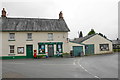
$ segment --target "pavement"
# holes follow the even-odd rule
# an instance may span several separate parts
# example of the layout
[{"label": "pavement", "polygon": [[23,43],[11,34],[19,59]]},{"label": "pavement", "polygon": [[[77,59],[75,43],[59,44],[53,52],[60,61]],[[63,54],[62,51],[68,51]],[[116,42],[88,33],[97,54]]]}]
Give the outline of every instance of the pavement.
[{"label": "pavement", "polygon": [[6,60],[2,60],[2,77],[5,78],[99,78],[97,79],[104,78],[118,78],[118,53],[114,53],[112,54],[97,55],[89,56],[80,57],[70,58],[56,58],[38,59],[22,59]]}]

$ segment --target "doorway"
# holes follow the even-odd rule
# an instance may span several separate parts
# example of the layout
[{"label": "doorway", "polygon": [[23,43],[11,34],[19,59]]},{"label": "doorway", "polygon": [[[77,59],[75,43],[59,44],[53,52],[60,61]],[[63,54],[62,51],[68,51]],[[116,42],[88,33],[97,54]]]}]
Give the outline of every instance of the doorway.
[{"label": "doorway", "polygon": [[48,55],[49,57],[53,57],[54,55],[54,45],[50,44],[49,46],[48,44]]},{"label": "doorway", "polygon": [[29,58],[33,58],[33,45],[26,45],[26,57]]}]

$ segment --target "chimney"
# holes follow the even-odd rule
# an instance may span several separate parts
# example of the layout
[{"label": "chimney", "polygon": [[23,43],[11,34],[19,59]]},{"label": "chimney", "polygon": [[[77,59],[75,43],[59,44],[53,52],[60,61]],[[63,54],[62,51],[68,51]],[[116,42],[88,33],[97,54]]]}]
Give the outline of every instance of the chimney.
[{"label": "chimney", "polygon": [[6,13],[5,8],[3,8],[1,17],[6,17]]},{"label": "chimney", "polygon": [[59,19],[63,19],[63,14],[61,10],[59,14]]}]

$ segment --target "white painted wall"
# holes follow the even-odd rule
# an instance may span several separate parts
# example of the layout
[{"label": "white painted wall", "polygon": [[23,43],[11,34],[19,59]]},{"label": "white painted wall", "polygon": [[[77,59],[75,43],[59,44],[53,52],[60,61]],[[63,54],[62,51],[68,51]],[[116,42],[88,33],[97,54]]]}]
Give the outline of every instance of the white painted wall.
[{"label": "white painted wall", "polygon": [[[15,55],[18,56],[25,56],[26,54],[26,46],[28,44],[33,44],[33,50],[38,50],[38,43],[41,42],[63,42],[63,52],[69,52],[68,44],[69,45],[67,42],[67,39],[65,38],[68,38],[68,33],[66,32],[2,32],[2,56],[8,56],[9,52],[9,45],[15,45]],[[24,51],[25,53],[23,54],[17,54],[17,47],[24,47]],[[8,41],[9,39],[9,33],[15,33],[15,41]],[[33,41],[27,41],[27,33],[32,33],[32,37]],[[53,35],[53,41],[47,41],[48,39],[48,33],[53,33],[54,37]]]},{"label": "white painted wall", "polygon": [[[95,54],[105,53],[109,53],[112,52],[112,42],[104,38],[97,34],[97,35],[94,36],[88,39],[81,43],[86,44],[94,44],[94,48],[95,46],[94,50]],[[109,44],[109,51],[100,51],[100,47],[99,44]]]}]

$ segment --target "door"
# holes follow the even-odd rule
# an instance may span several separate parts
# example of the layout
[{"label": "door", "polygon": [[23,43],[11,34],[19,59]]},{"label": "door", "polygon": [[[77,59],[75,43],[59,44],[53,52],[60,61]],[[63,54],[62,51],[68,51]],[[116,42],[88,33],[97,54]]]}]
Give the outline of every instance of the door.
[{"label": "door", "polygon": [[52,44],[51,44],[49,45],[48,46],[48,56],[50,57],[54,56],[54,48]]},{"label": "door", "polygon": [[85,54],[94,54],[94,44],[89,44],[91,45],[85,45]]},{"label": "door", "polygon": [[26,50],[27,58],[33,58],[33,45],[26,45]]},{"label": "door", "polygon": [[81,54],[83,51],[83,47],[81,46],[73,46],[73,52],[74,56],[81,56]]}]

